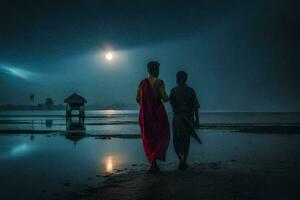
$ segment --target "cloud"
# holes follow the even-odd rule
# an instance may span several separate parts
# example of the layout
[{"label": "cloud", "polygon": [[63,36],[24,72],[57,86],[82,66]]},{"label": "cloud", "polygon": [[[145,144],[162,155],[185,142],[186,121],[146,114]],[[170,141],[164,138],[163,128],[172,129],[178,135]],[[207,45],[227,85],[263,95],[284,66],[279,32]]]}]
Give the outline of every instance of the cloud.
[{"label": "cloud", "polygon": [[1,67],[1,71],[4,73],[20,78],[28,81],[33,81],[37,79],[38,78],[38,74],[28,70],[20,68],[5,66],[0,66]]}]

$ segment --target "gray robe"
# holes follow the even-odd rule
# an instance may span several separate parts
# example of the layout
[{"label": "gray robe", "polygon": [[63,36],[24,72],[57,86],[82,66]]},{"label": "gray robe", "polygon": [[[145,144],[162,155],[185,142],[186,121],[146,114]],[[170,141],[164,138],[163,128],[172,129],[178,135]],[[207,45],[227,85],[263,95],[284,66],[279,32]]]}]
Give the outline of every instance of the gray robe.
[{"label": "gray robe", "polygon": [[192,136],[196,139],[201,143],[201,142],[194,130],[194,111],[200,107],[195,93],[193,89],[185,84],[182,84],[172,89],[170,95],[170,102],[174,113],[173,120],[173,142],[177,156],[181,159],[186,160],[188,155],[190,142],[190,136]]}]

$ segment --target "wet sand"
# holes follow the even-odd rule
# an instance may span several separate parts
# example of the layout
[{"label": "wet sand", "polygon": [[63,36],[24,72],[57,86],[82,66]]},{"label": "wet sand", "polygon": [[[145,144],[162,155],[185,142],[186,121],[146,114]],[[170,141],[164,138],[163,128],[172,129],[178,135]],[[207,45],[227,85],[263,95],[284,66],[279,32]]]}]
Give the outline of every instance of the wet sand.
[{"label": "wet sand", "polygon": [[[199,129],[207,129],[224,130],[228,130],[233,132],[254,133],[259,133],[280,134],[299,134],[300,132],[300,125],[299,123],[283,124],[256,124],[246,123],[248,124],[240,123],[205,123],[201,125]],[[63,130],[52,130],[34,129],[36,130],[28,129],[1,129],[0,134],[36,134],[59,133],[67,133],[67,131]],[[111,134],[112,138],[115,135],[122,136],[126,135],[130,137],[131,136],[135,137],[136,138],[141,135],[139,134],[141,133],[133,132],[134,133],[126,134],[119,133],[117,134]],[[99,134],[96,132],[92,133],[94,134],[88,134],[85,136],[98,136],[102,137],[108,134]],[[116,125],[114,124],[109,124],[112,125]]]},{"label": "wet sand", "polygon": [[70,199],[91,199],[120,200],[130,200],[139,199],[143,200],[158,199],[178,200],[185,199],[220,199],[224,200],[231,199],[282,199],[300,199],[299,184],[300,186],[300,162],[291,162],[281,161],[269,163],[241,163],[232,159],[231,161],[216,163],[194,163],[185,171],[180,171],[176,169],[176,163],[170,163],[162,166],[162,172],[155,174],[151,174],[147,173],[146,166],[137,167],[118,175],[112,175],[98,187],[91,187],[83,189],[81,192],[69,196]]}]

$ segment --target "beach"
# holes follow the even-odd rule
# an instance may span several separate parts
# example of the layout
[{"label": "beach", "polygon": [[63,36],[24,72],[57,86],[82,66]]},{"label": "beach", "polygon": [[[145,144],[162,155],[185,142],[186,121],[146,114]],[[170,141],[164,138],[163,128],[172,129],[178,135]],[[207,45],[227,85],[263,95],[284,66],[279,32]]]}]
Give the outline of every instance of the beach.
[{"label": "beach", "polygon": [[300,162],[287,162],[283,161],[271,163],[240,163],[239,161],[231,160],[233,161],[214,163],[194,163],[185,171],[176,170],[174,163],[169,165],[161,172],[157,174],[150,174],[144,169],[134,170],[108,178],[101,186],[92,188],[86,188],[83,193],[72,196],[71,198],[84,199],[130,200],[135,199],[147,200],[154,199],[172,199],[176,200],[189,199],[246,199],[300,199],[299,189],[300,181]]},{"label": "beach", "polygon": [[[162,173],[154,174],[147,174],[148,164],[144,154],[137,121],[137,111],[111,110],[94,110],[87,111],[84,134],[77,137],[71,137],[66,129],[66,120],[63,111],[28,111],[0,112],[0,177],[0,199],[298,199],[297,188],[299,184],[300,143],[299,114],[295,113],[200,113],[201,119],[201,128],[196,130],[203,143],[199,145],[196,140],[191,140],[190,152],[188,162],[190,167],[185,171],[177,171],[178,163],[171,138],[166,162],[158,162]],[[173,115],[169,115],[170,121]]]}]

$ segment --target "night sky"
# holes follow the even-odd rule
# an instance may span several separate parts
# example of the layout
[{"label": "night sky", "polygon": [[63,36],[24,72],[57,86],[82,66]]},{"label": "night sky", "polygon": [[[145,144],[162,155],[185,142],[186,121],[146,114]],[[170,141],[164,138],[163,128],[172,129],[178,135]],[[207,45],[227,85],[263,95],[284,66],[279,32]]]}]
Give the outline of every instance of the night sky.
[{"label": "night sky", "polygon": [[[188,84],[195,88],[203,111],[299,111],[300,93],[299,45],[300,29],[299,3],[285,0],[262,1],[264,0],[228,1],[199,0],[195,1],[141,1],[110,1],[49,1],[10,1],[1,0],[0,8],[0,104],[30,104],[30,93],[35,94],[37,103],[42,102],[49,97],[53,98],[56,104],[62,104],[65,97],[75,92],[85,97],[89,104],[110,104],[117,103],[134,104],[136,91],[139,81],[147,76],[146,65],[149,60],[158,60],[161,64],[160,78],[164,79],[168,92],[175,84],[175,75],[178,70],[186,70],[189,74]],[[113,53],[114,59],[108,62],[103,55],[109,50]]]}]

